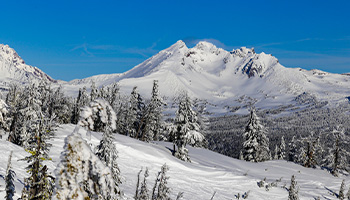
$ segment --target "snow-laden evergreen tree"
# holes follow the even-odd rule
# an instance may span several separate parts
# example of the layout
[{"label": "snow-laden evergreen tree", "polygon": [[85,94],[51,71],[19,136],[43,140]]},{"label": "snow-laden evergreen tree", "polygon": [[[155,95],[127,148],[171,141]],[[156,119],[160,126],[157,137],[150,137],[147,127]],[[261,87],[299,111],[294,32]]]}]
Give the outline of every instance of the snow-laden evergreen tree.
[{"label": "snow-laden evergreen tree", "polygon": [[262,124],[261,124],[257,115],[256,114],[255,109],[251,109],[251,112],[249,121],[244,134],[243,135],[243,144],[242,155],[244,160],[252,162],[260,162],[268,160],[272,159],[271,158],[271,157],[269,149],[269,141],[265,134],[265,129]]},{"label": "snow-laden evergreen tree", "polygon": [[150,102],[147,107],[147,111],[145,118],[145,125],[143,134],[141,138],[141,140],[145,141],[158,140],[161,136],[161,131],[163,127],[163,107],[165,104],[159,93],[158,87],[158,80],[154,80],[153,84],[152,95]]},{"label": "snow-laden evergreen tree", "polygon": [[50,160],[49,154],[49,150],[52,145],[48,141],[53,135],[54,124],[53,124],[51,119],[46,119],[40,111],[39,116],[37,121],[31,121],[33,129],[29,130],[33,132],[32,136],[28,142],[28,144],[26,147],[26,151],[31,154],[23,159],[29,163],[28,167],[26,168],[28,173],[29,173],[29,177],[25,179],[25,186],[22,192],[22,200],[41,199],[51,199],[52,191],[52,185],[48,184],[50,183],[49,176],[47,176],[47,167],[42,162],[46,160]]},{"label": "snow-laden evergreen tree", "polygon": [[14,180],[15,173],[12,169],[11,163],[12,155],[13,152],[11,151],[9,156],[8,161],[6,173],[5,180],[5,188],[6,194],[5,199],[8,200],[13,200],[13,197],[15,193],[15,189]]},{"label": "snow-laden evergreen tree", "polygon": [[343,200],[345,199],[345,180],[343,179],[341,184],[339,192],[338,199]]},{"label": "snow-laden evergreen tree", "polygon": [[290,161],[296,163],[298,162],[299,155],[298,152],[299,147],[297,143],[298,143],[297,139],[293,135],[291,142],[287,145],[289,146],[288,157],[288,161]]},{"label": "snow-laden evergreen tree", "polygon": [[75,104],[73,108],[72,118],[71,121],[73,124],[77,124],[79,120],[81,108],[89,104],[90,100],[90,99],[86,91],[86,90],[85,86],[83,89],[79,89],[78,97],[77,98]]},{"label": "snow-laden evergreen tree", "polygon": [[298,188],[297,183],[295,180],[295,176],[293,175],[291,179],[291,184],[289,188],[289,191],[288,200],[299,200],[298,192]]},{"label": "snow-laden evergreen tree", "polygon": [[155,183],[152,194],[152,200],[171,200],[170,195],[170,189],[167,185],[168,179],[170,178],[166,174],[169,169],[169,167],[165,164],[161,167],[161,171],[159,172],[157,177]]},{"label": "snow-laden evergreen tree", "polygon": [[99,97],[99,92],[95,84],[95,82],[92,82],[91,86],[90,97],[90,101],[93,101]]},{"label": "snow-laden evergreen tree", "polygon": [[107,91],[108,95],[105,97],[106,99],[112,107],[114,111],[116,111],[118,110],[120,106],[120,102],[118,101],[119,97],[119,93],[120,87],[118,84],[119,83],[113,83],[107,87]]},{"label": "snow-laden evergreen tree", "polygon": [[342,170],[346,171],[349,169],[347,159],[350,155],[346,150],[343,145],[348,141],[346,141],[346,137],[344,133],[344,129],[340,130],[335,129],[332,133],[331,135],[332,135],[333,146],[329,151],[328,155],[323,159],[323,165],[329,168],[332,174],[332,175],[337,176],[339,175],[339,171]]},{"label": "snow-laden evergreen tree", "polygon": [[62,87],[60,86],[54,91],[50,97],[49,107],[48,112],[48,117],[50,118],[54,117],[55,121],[61,124],[65,124],[70,122],[70,118],[72,117],[72,113],[71,112],[72,108],[71,101],[67,98],[65,97],[62,91]]},{"label": "snow-laden evergreen tree", "polygon": [[138,132],[140,121],[139,123],[140,117],[140,112],[141,112],[138,104],[139,96],[139,94],[137,90],[137,87],[135,86],[132,91],[130,96],[129,103],[127,118],[128,118],[127,127],[128,134],[130,137],[137,138],[137,130]]},{"label": "snow-laden evergreen tree", "polygon": [[317,150],[320,148],[319,141],[319,137],[314,136],[314,135],[312,132],[308,137],[303,139],[304,146],[301,148],[301,152],[299,158],[299,162],[305,167],[311,168],[315,168],[317,164],[317,153],[315,152],[319,151],[320,153],[320,150]]},{"label": "snow-laden evergreen tree", "polygon": [[285,148],[286,148],[284,137],[283,135],[281,138],[281,141],[279,145],[277,146],[276,147],[277,152],[276,150],[275,152],[275,159],[280,160],[282,160],[286,158]]},{"label": "snow-laden evergreen tree", "polygon": [[10,108],[8,115],[10,119],[10,126],[8,127],[9,131],[8,141],[9,141],[20,146],[22,142],[21,133],[18,128],[21,127],[21,123],[23,123],[20,119],[20,114],[19,110],[21,109],[21,105],[22,101],[21,97],[22,91],[20,87],[18,85],[12,84],[10,87],[6,97],[6,103]]},{"label": "snow-laden evergreen tree", "polygon": [[346,199],[350,200],[350,187],[349,185],[348,191],[345,196],[346,198]]},{"label": "snow-laden evergreen tree", "polygon": [[80,125],[87,128],[92,131],[94,131],[103,132],[105,129],[108,123],[109,123],[112,130],[116,130],[116,119],[117,121],[116,115],[112,108],[107,101],[106,101],[102,99],[97,99],[91,102],[90,102],[89,106],[87,106],[83,107],[80,115],[80,119],[78,123]]},{"label": "snow-laden evergreen tree", "polygon": [[54,199],[64,200],[75,199],[90,199],[107,200],[116,199],[116,195],[114,192],[115,187],[112,175],[111,170],[103,164],[101,160],[91,151],[90,147],[77,131],[76,129],[72,134],[68,136],[65,140],[64,150],[61,155],[61,160],[55,172],[56,174],[56,192]]},{"label": "snow-laden evergreen tree", "polygon": [[136,190],[137,194],[135,196],[135,200],[150,200],[149,193],[147,186],[147,178],[149,175],[148,169],[147,167],[144,174],[144,178],[139,189],[137,188]]},{"label": "snow-laden evergreen tree", "polygon": [[0,101],[0,129],[3,129],[7,131],[8,129],[7,120],[8,122],[7,118],[7,114],[9,113],[9,108],[5,102],[1,98]]},{"label": "snow-laden evergreen tree", "polygon": [[[114,189],[114,193],[120,196],[122,194],[120,190],[119,186],[121,183],[120,170],[117,163],[118,153],[116,149],[116,147],[114,143],[114,138],[112,128],[110,123],[111,119],[106,120],[108,121],[104,132],[101,140],[99,144],[96,148],[96,154],[99,158],[106,166],[110,168],[115,187]],[[107,107],[107,116],[111,116],[112,115],[108,113],[114,111],[109,107]]]},{"label": "snow-laden evergreen tree", "polygon": [[176,113],[175,123],[176,129],[176,133],[174,141],[177,146],[177,151],[175,152],[175,156],[182,160],[186,161],[190,161],[188,154],[188,150],[186,146],[190,141],[194,145],[199,145],[204,141],[204,137],[199,131],[200,126],[197,122],[197,116],[196,112],[192,108],[192,103],[190,98],[185,91],[179,98],[179,107]]}]

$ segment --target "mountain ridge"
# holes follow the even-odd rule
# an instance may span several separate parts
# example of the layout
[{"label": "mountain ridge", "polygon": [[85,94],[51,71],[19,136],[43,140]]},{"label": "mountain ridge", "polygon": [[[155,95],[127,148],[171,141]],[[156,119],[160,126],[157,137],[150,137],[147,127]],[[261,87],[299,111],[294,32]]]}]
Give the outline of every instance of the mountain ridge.
[{"label": "mountain ridge", "polygon": [[299,95],[305,92],[315,95],[321,101],[327,101],[334,104],[347,101],[345,97],[350,88],[349,84],[350,80],[349,76],[324,72],[320,70],[306,70],[299,68],[287,68],[280,64],[277,58],[269,54],[263,53],[256,53],[254,49],[243,47],[229,51],[217,47],[213,44],[204,41],[200,42],[192,48],[188,48],[184,42],[179,39],[175,44],[146,60],[125,73],[108,75],[99,75],[69,82],[67,84],[79,84],[88,87],[93,81],[98,86],[119,82],[123,91],[129,94],[134,86],[138,86],[141,94],[148,96],[151,90],[152,84],[155,79],[159,80],[159,87],[162,94],[169,97],[175,96],[181,91],[186,90],[194,98],[204,99],[218,104],[233,105],[238,105],[237,100],[245,96],[249,97],[254,100],[257,106],[263,107],[270,104],[275,106],[283,104],[289,104]]},{"label": "mountain ridge", "polygon": [[[37,80],[46,79],[54,83],[59,83],[68,95],[75,96],[79,88],[85,87],[89,88],[93,82],[99,87],[117,82],[120,84],[122,93],[129,94],[134,86],[137,86],[141,95],[148,97],[152,88],[153,80],[158,80],[161,94],[171,99],[183,91],[186,90],[192,98],[202,99],[217,105],[239,106],[244,107],[253,103],[257,107],[266,108],[292,104],[297,96],[306,92],[314,96],[320,101],[325,101],[335,105],[346,102],[350,88],[350,76],[325,72],[318,70],[306,70],[299,68],[287,68],[280,64],[277,58],[269,54],[255,52],[254,48],[243,47],[229,51],[225,50],[205,41],[200,42],[192,48],[188,48],[184,42],[180,40],[174,44],[154,55],[138,65],[124,73],[96,75],[82,79],[77,79],[67,82],[54,80],[39,69],[25,64],[15,51],[6,45],[1,45],[0,69],[7,65],[19,72],[19,76],[7,78],[0,77],[1,82],[10,82],[17,78],[17,82],[28,82],[32,79]],[[217,112],[226,112],[222,110]]]}]

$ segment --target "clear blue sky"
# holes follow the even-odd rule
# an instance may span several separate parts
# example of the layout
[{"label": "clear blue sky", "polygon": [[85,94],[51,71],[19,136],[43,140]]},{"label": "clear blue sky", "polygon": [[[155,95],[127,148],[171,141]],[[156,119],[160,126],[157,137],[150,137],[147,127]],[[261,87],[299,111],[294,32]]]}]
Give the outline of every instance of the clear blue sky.
[{"label": "clear blue sky", "polygon": [[67,80],[105,73],[116,73],[125,72],[161,50],[167,48],[178,40],[184,40],[190,47],[200,40],[207,40],[227,50],[243,46],[254,47],[258,53],[263,52],[272,54],[277,57],[284,66],[291,67],[301,67],[307,69],[317,68],[325,71],[339,73],[350,72],[350,1],[325,1],[321,0],[313,1],[286,1],[282,0],[270,1],[255,0],[247,1],[189,1],[174,0],[150,1],[83,1],[71,0],[67,1],[10,0],[0,2],[0,43],[8,44],[17,51],[26,63],[38,67],[56,79]]}]

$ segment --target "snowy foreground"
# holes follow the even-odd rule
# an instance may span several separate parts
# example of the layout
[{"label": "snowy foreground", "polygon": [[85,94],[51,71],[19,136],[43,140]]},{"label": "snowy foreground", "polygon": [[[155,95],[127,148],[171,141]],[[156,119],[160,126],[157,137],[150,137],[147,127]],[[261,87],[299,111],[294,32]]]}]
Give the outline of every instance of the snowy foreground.
[{"label": "snowy foreground", "polygon": [[[272,161],[261,163],[251,163],[231,158],[208,150],[189,147],[189,152],[192,162],[188,163],[177,159],[171,155],[172,144],[164,142],[146,143],[121,135],[116,135],[115,143],[119,154],[118,162],[123,178],[123,183],[120,187],[125,194],[126,198],[130,199],[134,196],[137,178],[137,174],[141,169],[149,168],[148,186],[150,191],[153,186],[156,174],[165,162],[170,168],[167,175],[170,176],[168,185],[172,188],[171,193],[174,199],[178,192],[184,192],[184,199],[209,200],[215,192],[214,200],[236,199],[235,195],[244,193],[250,191],[248,199],[254,199],[258,200],[269,199],[284,200],[288,198],[288,193],[285,187],[289,187],[291,176],[295,175],[299,188],[299,195],[300,199],[314,199],[318,197],[321,199],[336,199],[332,192],[338,193],[342,180],[345,179],[347,184],[350,184],[350,178],[345,176],[335,178],[326,171],[318,169],[310,169],[291,163],[284,161]],[[4,199],[5,194],[4,189],[4,177],[6,170],[7,161],[11,150],[13,151],[12,163],[13,169],[16,173],[15,181],[16,192],[14,200],[20,197],[21,191],[23,186],[22,182],[24,178],[28,176],[24,170],[27,165],[25,161],[18,161],[27,155],[23,148],[1,139],[0,142],[0,199]],[[60,159],[60,154],[63,149],[65,137],[73,132],[75,125],[61,125],[58,129],[55,137],[52,142],[53,146],[50,152],[52,160],[46,164],[52,172],[56,167]],[[82,127],[79,131],[86,140],[94,146],[98,144],[102,134],[100,133],[92,133],[91,137],[86,135],[86,131]],[[278,187],[271,187],[268,192],[265,188],[259,188],[257,183],[266,177],[266,184],[276,182]]]}]

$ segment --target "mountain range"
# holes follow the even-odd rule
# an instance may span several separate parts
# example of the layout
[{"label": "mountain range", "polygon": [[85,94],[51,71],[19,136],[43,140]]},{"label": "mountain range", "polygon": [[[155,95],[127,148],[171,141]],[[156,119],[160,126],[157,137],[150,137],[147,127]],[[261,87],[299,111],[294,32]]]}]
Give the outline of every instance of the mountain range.
[{"label": "mountain range", "polygon": [[[299,68],[287,68],[280,64],[277,58],[269,54],[257,53],[252,49],[244,47],[231,51],[227,51],[208,42],[200,42],[192,48],[188,48],[184,42],[180,40],[168,48],[158,53],[125,73],[97,75],[83,79],[77,79],[67,82],[55,80],[36,67],[28,66],[9,45],[0,45],[0,87],[5,88],[12,82],[23,83],[44,79],[54,84],[60,84],[68,94],[75,96],[78,89],[85,86],[89,88],[93,81],[98,87],[118,82],[123,92],[129,94],[135,85],[143,96],[150,96],[153,80],[158,80],[160,93],[165,96],[171,98],[186,90],[191,97],[207,101],[216,105],[230,106],[244,106],[253,104],[257,107],[265,108],[294,103],[297,97],[304,94],[314,97],[318,101],[335,105],[349,101],[350,81],[350,74],[335,74],[317,70],[306,70]],[[222,106],[216,112],[225,112]]]}]

